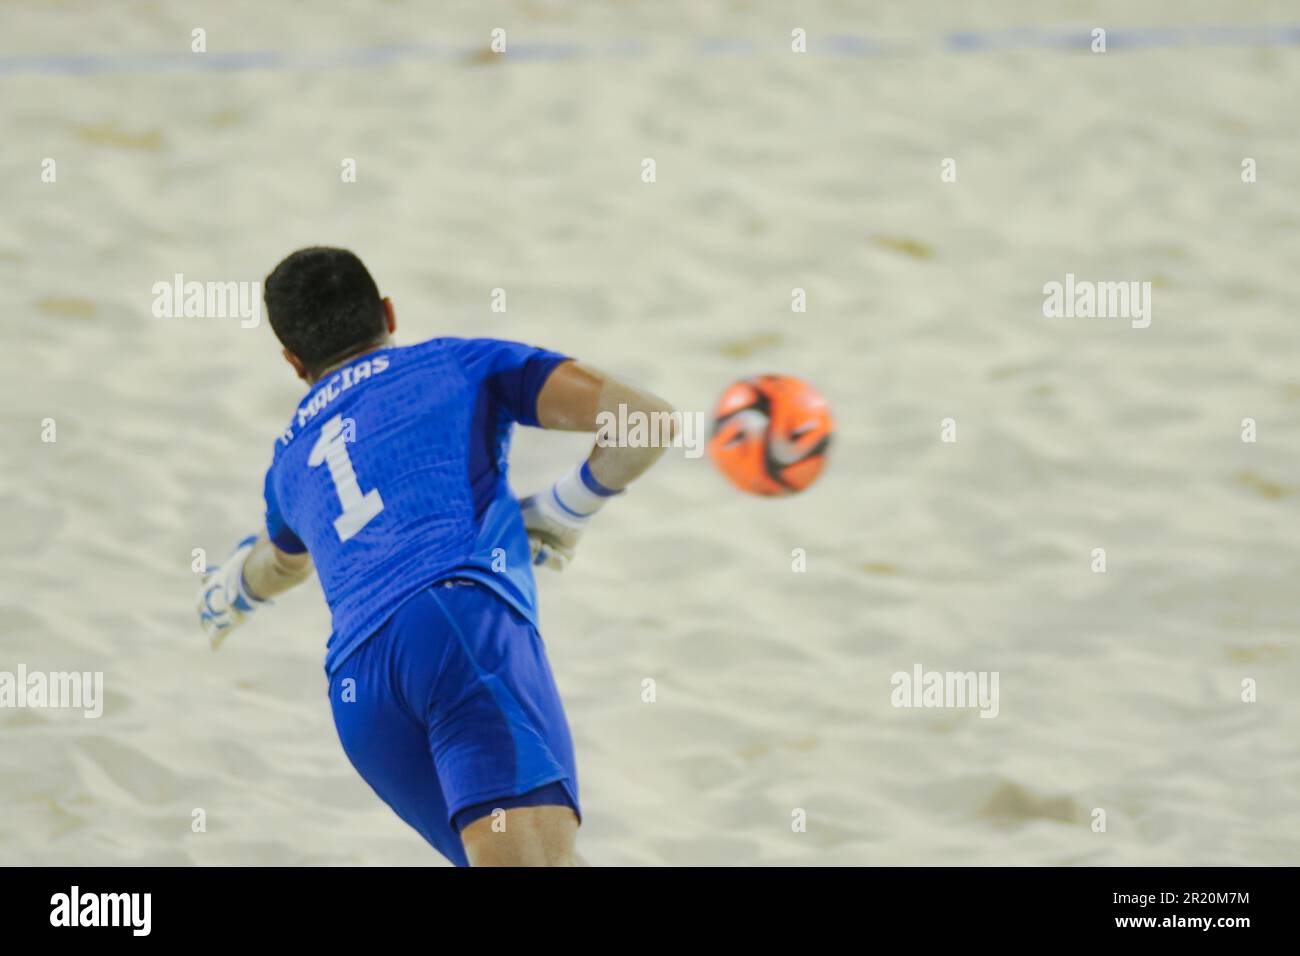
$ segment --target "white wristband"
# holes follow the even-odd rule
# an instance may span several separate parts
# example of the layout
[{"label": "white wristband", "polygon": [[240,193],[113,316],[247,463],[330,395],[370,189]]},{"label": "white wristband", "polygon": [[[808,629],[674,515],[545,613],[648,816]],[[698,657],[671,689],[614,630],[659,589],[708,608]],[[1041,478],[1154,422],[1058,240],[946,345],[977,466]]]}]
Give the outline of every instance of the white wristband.
[{"label": "white wristband", "polygon": [[250,536],[242,541],[227,561],[223,570],[225,578],[225,587],[229,603],[242,612],[249,613],[259,606],[270,604],[270,600],[258,597],[249,588],[243,574],[244,567],[256,541],[256,536]]},{"label": "white wristband", "polygon": [[620,493],[603,487],[591,477],[589,467],[584,463],[557,481],[552,488],[551,493],[556,503],[564,513],[573,518],[580,519],[587,518],[594,514],[612,497]]}]

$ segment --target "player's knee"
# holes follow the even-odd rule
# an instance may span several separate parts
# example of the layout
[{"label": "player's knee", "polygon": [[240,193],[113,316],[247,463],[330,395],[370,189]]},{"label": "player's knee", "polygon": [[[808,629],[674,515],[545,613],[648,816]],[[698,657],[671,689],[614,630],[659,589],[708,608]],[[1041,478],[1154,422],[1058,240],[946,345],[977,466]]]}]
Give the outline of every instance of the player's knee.
[{"label": "player's knee", "polygon": [[578,821],[571,808],[559,806],[543,806],[498,810],[470,823],[460,833],[471,866],[567,866],[584,865],[575,848]]}]

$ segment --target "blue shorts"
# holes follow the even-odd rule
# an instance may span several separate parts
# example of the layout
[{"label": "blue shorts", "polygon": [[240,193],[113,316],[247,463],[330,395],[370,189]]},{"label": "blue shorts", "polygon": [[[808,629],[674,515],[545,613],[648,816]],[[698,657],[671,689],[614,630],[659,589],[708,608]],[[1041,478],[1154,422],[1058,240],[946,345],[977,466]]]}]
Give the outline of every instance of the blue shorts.
[{"label": "blue shorts", "polygon": [[359,773],[394,811],[455,865],[469,865],[458,830],[498,808],[564,804],[579,814],[577,777],[569,728],[537,629],[511,606],[479,583],[452,580],[431,586],[401,606],[381,628],[343,661],[330,679],[330,698],[336,727],[345,752]]}]

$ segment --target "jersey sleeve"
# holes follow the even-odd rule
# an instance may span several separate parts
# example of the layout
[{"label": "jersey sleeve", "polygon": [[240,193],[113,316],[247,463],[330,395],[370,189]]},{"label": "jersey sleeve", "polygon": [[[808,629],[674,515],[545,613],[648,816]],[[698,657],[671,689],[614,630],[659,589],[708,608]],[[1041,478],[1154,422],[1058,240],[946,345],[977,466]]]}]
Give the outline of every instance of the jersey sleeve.
[{"label": "jersey sleeve", "polygon": [[471,380],[481,382],[498,405],[505,410],[512,420],[527,426],[538,426],[537,398],[550,375],[559,364],[569,360],[569,356],[516,342],[492,339],[468,339],[456,341],[455,348],[462,367]]},{"label": "jersey sleeve", "polygon": [[265,516],[266,529],[271,542],[283,553],[300,554],[308,550],[305,545],[287,524],[284,518],[276,495],[272,478],[273,467],[267,471],[264,486],[264,493],[266,509]]}]

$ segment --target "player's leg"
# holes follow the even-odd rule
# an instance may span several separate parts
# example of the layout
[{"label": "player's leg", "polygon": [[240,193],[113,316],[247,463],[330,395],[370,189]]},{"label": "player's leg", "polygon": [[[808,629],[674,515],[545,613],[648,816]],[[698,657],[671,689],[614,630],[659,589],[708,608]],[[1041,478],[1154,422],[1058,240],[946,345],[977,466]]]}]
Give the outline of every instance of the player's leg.
[{"label": "player's leg", "polygon": [[586,866],[575,847],[579,820],[569,806],[544,805],[495,810],[461,828],[460,834],[471,866]]},{"label": "player's leg", "polygon": [[426,723],[411,716],[392,681],[394,655],[401,653],[395,645],[394,622],[390,622],[348,658],[331,677],[330,696],[336,726],[342,745],[352,764],[382,800],[457,867],[470,865],[459,836],[450,824],[448,809],[429,748]]},{"label": "player's leg", "polygon": [[534,626],[488,589],[476,584],[432,587],[427,593],[454,639],[440,659],[436,693],[429,709],[429,743],[452,817],[452,826],[462,834],[469,859],[476,865],[574,865],[581,862],[573,848],[580,817],[572,741],[541,638]]}]

